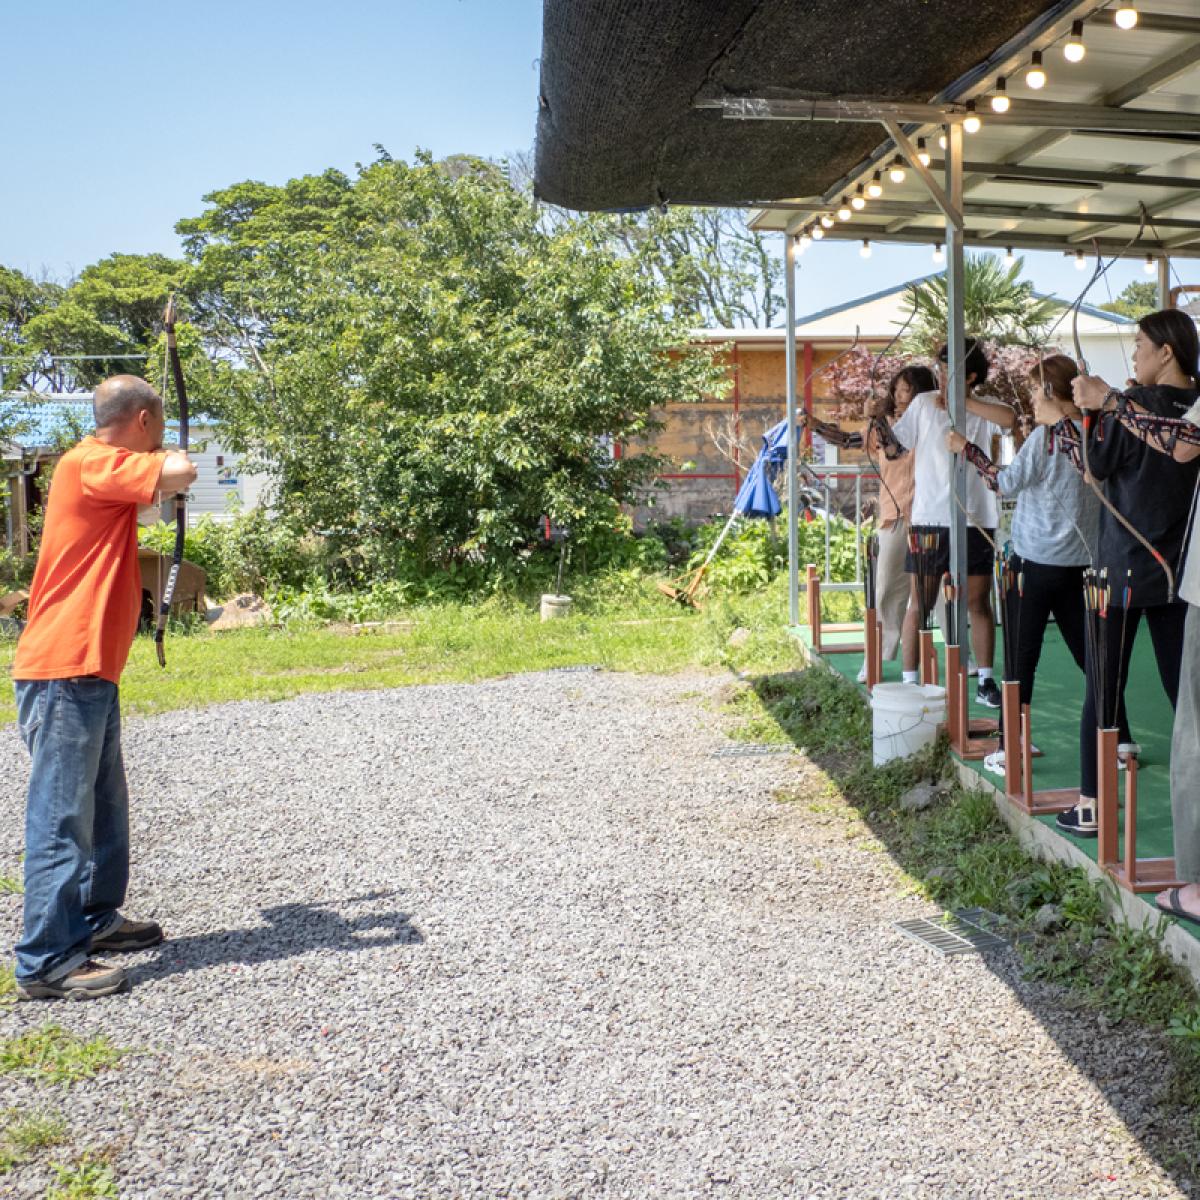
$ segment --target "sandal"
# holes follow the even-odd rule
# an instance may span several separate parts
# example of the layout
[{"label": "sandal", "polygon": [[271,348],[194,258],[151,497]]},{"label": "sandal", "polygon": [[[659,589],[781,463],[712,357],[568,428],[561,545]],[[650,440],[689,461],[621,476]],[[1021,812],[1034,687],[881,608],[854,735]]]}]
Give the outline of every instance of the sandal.
[{"label": "sandal", "polygon": [[1184,909],[1179,901],[1179,894],[1182,888],[1173,888],[1168,891],[1168,902],[1165,906],[1156,899],[1155,904],[1160,911],[1174,917],[1191,922],[1196,925],[1200,926],[1200,914],[1194,914]]}]

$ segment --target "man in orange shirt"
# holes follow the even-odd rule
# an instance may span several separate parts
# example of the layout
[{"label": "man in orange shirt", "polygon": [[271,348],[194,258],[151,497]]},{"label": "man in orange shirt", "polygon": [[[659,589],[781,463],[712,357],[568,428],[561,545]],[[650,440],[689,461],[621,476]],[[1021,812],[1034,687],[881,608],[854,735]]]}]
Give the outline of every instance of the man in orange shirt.
[{"label": "man in orange shirt", "polygon": [[161,398],[145,380],[123,374],[104,381],[93,395],[96,431],[64,455],[53,473],[26,624],[13,663],[19,728],[33,761],[26,814],[24,929],[16,948],[18,997],[87,999],[123,990],[127,983],[124,969],[91,960],[91,952],[139,950],[159,943],[164,935],[156,922],[132,922],[121,915],[129,874],[128,795],[121,752],[118,686],[137,628],[142,603],[137,548],[137,512],[161,495],[187,491],[197,474],[186,454],[161,449],[165,425]]}]

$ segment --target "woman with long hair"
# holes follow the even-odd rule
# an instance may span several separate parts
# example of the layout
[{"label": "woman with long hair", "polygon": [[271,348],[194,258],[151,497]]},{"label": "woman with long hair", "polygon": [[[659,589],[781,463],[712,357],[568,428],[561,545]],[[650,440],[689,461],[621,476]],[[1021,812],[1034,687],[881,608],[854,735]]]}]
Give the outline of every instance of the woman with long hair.
[{"label": "woman with long hair", "polygon": [[[915,395],[935,389],[936,381],[930,368],[909,364],[891,377],[883,397],[870,397],[867,403],[867,429],[863,432],[848,433],[833,424],[813,419],[809,422],[813,430],[834,444],[864,450],[880,477],[878,504],[876,583],[876,606],[882,625],[882,658],[892,660],[899,656],[903,623],[910,596],[909,578],[904,568],[914,486],[912,456],[907,454],[889,458],[883,430],[891,427],[902,415]],[[858,681],[865,682],[865,662]]]},{"label": "woman with long hair", "polygon": [[[1135,342],[1134,365],[1139,386],[1121,392],[1097,377],[1081,376],[1074,386],[1079,406],[1100,414],[1100,421],[1119,426],[1125,435],[1138,440],[1159,470],[1178,465],[1195,466],[1200,451],[1200,337],[1190,316],[1177,310],[1164,310],[1140,319]],[[1185,534],[1176,541],[1152,539],[1158,551],[1176,564],[1185,622],[1175,696],[1175,717],[1170,766],[1176,876],[1186,884],[1159,894],[1155,900],[1161,910],[1200,924],[1200,539],[1196,527],[1196,478],[1194,473]],[[1162,391],[1161,396],[1147,395],[1146,383]],[[1128,514],[1146,535],[1155,534]]]},{"label": "woman with long hair", "polygon": [[[1164,310],[1139,319],[1133,354],[1134,385],[1121,392],[1096,377],[1080,376],[1073,385],[1077,404],[1100,415],[1081,442],[1082,464],[1088,474],[1103,485],[1106,498],[1154,548],[1154,554],[1104,507],[1101,511],[1097,563],[1107,573],[1108,611],[1102,644],[1090,648],[1088,690],[1081,739],[1081,794],[1076,808],[1056,818],[1060,828],[1077,836],[1096,837],[1096,728],[1111,721],[1126,681],[1133,648],[1143,617],[1149,628],[1160,679],[1173,708],[1177,705],[1189,603],[1200,603],[1200,584],[1195,561],[1184,579],[1183,600],[1175,595],[1159,560],[1177,564],[1183,558],[1200,462],[1162,453],[1149,434],[1198,411],[1197,373],[1200,368],[1200,341],[1192,318],[1179,310]],[[1184,867],[1195,874],[1180,877],[1200,880],[1200,857],[1192,850],[1192,862]],[[1176,815],[1176,837],[1181,837],[1181,821]],[[1172,777],[1177,773],[1173,748]]]},{"label": "woman with long hair", "polygon": [[[1063,438],[1067,421],[1079,436],[1081,415],[1073,400],[1072,383],[1078,372],[1074,363],[1064,355],[1050,355],[1028,372],[1036,426],[1008,467],[996,467],[984,451],[953,430],[946,435],[949,449],[966,457],[993,490],[1005,498],[1016,498],[1006,575],[1015,582],[1006,595],[1005,627],[1006,657],[1022,703],[1030,705],[1049,618],[1053,617],[1061,636],[1080,670],[1086,672],[1086,632],[1083,584],[1085,570],[1094,560],[1100,502],[1066,454],[1054,453],[1056,438]],[[1004,771],[1004,748],[984,761],[985,768],[998,774]],[[1122,707],[1121,722],[1126,742],[1129,738]]]}]

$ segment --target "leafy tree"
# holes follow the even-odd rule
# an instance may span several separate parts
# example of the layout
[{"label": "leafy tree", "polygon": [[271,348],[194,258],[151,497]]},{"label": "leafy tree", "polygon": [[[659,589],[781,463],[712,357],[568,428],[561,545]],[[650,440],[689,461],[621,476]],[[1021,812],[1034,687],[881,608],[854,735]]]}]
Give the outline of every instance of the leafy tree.
[{"label": "leafy tree", "polygon": [[[696,323],[709,327],[772,327],[781,320],[784,310],[783,282],[784,264],[771,243],[771,236],[748,228],[741,210],[682,206],[623,215],[611,225],[620,247],[671,289],[679,313],[692,312]],[[515,153],[502,164],[511,183],[525,196],[533,197],[534,161],[529,153]],[[550,230],[581,219],[575,212],[538,202],[539,221]]]},{"label": "leafy tree", "polygon": [[633,442],[657,427],[652,414],[666,403],[719,392],[721,376],[708,353],[686,348],[686,322],[671,290],[646,269],[650,247],[625,257],[614,250],[614,218],[587,217],[547,230],[535,205],[490,164],[458,158],[447,168],[421,154],[412,166],[383,155],[352,179],[333,170],[278,187],[246,181],[207,196],[208,210],[178,225],[193,264],[190,315],[212,352],[202,369],[187,345],[204,405],[223,420],[223,438],[274,476],[281,508],[327,536],[358,573],[373,576],[473,562],[512,568],[543,513],[583,534],[613,525],[620,503],[633,499],[661,467],[655,454],[611,456],[610,441]]},{"label": "leafy tree", "polygon": [[[1019,258],[1007,269],[997,256],[989,254],[968,255],[964,259],[964,314],[966,335],[1001,344],[1039,344],[1062,308],[1056,300],[1036,297],[1032,282],[1019,279],[1025,259]],[[945,342],[948,304],[946,275],[942,274],[910,286],[906,293],[906,315],[913,314],[912,326],[905,340],[908,348],[918,353],[929,354]]]},{"label": "leafy tree", "polygon": [[1132,281],[1119,293],[1115,299],[1099,306],[1103,310],[1119,314],[1135,320],[1158,309],[1158,291],[1156,282],[1148,281]]},{"label": "leafy tree", "polygon": [[67,391],[90,388],[112,373],[143,373],[144,356],[156,341],[167,296],[186,281],[187,264],[159,255],[115,254],[87,268],[70,285],[36,284],[8,270],[0,278],[0,326],[4,330],[10,369],[6,374],[6,386],[12,389]]},{"label": "leafy tree", "polygon": [[739,210],[693,207],[674,207],[665,211],[653,210],[638,216],[624,216],[617,225],[618,235],[629,253],[644,262],[670,289],[680,310],[694,312],[701,324],[710,327],[733,328],[745,327],[764,328],[773,326],[783,317],[783,264],[763,233],[748,229]]}]

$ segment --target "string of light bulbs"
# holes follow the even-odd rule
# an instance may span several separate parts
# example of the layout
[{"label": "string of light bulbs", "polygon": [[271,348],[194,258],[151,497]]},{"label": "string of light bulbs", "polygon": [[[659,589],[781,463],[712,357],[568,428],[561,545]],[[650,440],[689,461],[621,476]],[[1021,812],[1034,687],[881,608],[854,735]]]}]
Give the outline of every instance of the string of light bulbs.
[{"label": "string of light bulbs", "polygon": [[[869,182],[858,184],[853,195],[843,195],[834,213],[838,221],[847,222],[866,208],[868,200],[879,199],[883,194],[882,170],[886,169],[891,182],[902,185],[908,177],[903,156],[898,151],[886,168],[875,170]],[[1062,47],[1063,58],[1069,63],[1078,64],[1086,57],[1083,19],[1074,19]],[[813,241],[824,239],[826,230],[833,228],[836,222],[833,214],[826,212],[801,229],[797,242],[802,253]],[[1049,81],[1044,62],[1044,50],[1032,51],[1024,76],[1025,85],[1036,92],[1044,89]],[[1124,32],[1137,27],[1139,16],[1136,5],[1128,0],[1120,0],[1112,10],[1114,26]],[[991,110],[998,114],[1008,113],[1011,105],[1006,76],[998,76],[988,100]],[[964,102],[962,128],[967,135],[979,132],[983,125],[975,98]],[[916,144],[916,159],[927,169],[932,162],[925,137],[918,137]],[[937,243],[933,252],[933,262],[944,262],[943,244]],[[871,257],[870,239],[863,239],[859,254],[864,258]],[[1144,270],[1151,275],[1156,269],[1153,257],[1147,254]],[[1012,247],[1006,249],[1004,260],[1008,267],[1015,262]],[[1087,268],[1083,253],[1076,253],[1076,267],[1080,270]],[[938,145],[944,152],[947,147],[946,134],[938,135]]]}]

